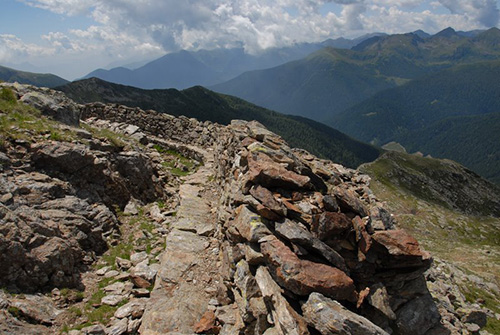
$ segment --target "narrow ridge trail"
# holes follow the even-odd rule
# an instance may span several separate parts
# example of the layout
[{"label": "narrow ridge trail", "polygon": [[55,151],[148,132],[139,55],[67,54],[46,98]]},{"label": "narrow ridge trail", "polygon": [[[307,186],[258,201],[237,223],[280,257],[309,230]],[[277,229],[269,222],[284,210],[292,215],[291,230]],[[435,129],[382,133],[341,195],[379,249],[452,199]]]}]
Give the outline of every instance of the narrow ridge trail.
[{"label": "narrow ridge trail", "polygon": [[180,203],[177,213],[177,221],[172,224],[172,228],[166,239],[166,248],[161,260],[161,267],[147,308],[143,320],[140,332],[145,335],[168,334],[187,334],[194,333],[193,329],[194,325],[212,305],[215,310],[217,286],[222,281],[218,274],[219,248],[219,240],[212,237],[216,229],[216,219],[212,207],[212,203],[215,199],[209,186],[213,170],[213,155],[211,151],[203,151],[204,163],[194,174],[184,177],[184,182],[179,189]]}]

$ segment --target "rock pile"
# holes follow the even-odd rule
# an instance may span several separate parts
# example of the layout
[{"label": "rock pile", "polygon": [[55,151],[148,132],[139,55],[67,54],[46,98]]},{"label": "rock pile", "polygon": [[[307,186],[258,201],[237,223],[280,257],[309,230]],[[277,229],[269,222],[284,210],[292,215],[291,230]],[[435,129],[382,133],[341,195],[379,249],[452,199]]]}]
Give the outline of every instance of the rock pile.
[{"label": "rock pile", "polygon": [[222,326],[221,334],[233,334],[239,332],[247,334],[306,334],[319,332],[323,334],[422,334],[439,325],[440,316],[426,286],[423,274],[431,264],[431,257],[420,248],[417,241],[403,230],[395,229],[390,215],[373,196],[368,187],[369,178],[327,161],[320,160],[303,151],[290,149],[283,140],[256,122],[233,121],[219,142],[227,150],[218,150],[220,185],[225,189],[222,200],[221,222],[227,241],[224,245],[224,257],[228,263],[226,276],[227,284],[234,297],[233,320],[241,320],[235,323],[226,322],[227,306],[218,309],[224,317],[218,320]]}]

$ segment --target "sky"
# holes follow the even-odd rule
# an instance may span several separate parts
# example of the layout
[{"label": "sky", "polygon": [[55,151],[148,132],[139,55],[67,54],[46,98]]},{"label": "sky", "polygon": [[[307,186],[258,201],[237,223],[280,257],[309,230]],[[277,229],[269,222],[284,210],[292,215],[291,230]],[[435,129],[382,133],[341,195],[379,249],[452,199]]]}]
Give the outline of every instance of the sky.
[{"label": "sky", "polygon": [[53,73],[69,80],[81,77],[98,68],[106,68],[155,59],[165,54],[183,49],[190,50],[242,47],[249,53],[256,54],[268,48],[287,46],[302,42],[316,42],[338,37],[353,38],[369,33],[382,32],[391,34],[411,32],[420,29],[432,34],[448,27],[465,31],[500,26],[500,0],[2,0],[0,8],[0,65],[9,66],[28,71]]}]

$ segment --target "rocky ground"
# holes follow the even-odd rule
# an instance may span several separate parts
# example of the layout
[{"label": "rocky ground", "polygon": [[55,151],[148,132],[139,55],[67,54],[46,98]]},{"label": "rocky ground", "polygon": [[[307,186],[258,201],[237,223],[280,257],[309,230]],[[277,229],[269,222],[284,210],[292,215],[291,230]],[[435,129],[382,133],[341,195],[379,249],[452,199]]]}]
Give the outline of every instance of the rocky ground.
[{"label": "rocky ground", "polygon": [[[410,234],[396,227],[393,217],[369,189],[369,177],[294,148],[256,122],[233,121],[229,127],[115,105],[93,104],[82,106],[50,90],[3,83],[0,131],[0,261],[0,331],[7,334],[167,334],[478,334],[491,311],[463,300],[441,263],[431,268],[432,258]],[[25,106],[24,102],[38,108],[44,115]]]}]

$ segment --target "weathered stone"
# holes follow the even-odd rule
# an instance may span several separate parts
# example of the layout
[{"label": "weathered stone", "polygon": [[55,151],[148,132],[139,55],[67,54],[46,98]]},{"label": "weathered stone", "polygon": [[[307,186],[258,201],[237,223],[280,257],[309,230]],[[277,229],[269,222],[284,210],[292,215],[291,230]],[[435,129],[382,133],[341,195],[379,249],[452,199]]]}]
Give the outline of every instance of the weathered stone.
[{"label": "weathered stone", "polygon": [[56,120],[69,125],[78,126],[81,113],[76,103],[69,99],[63,94],[59,92],[51,90],[49,94],[42,93],[39,88],[38,92],[34,90],[23,95],[20,100],[25,103],[34,107]]},{"label": "weathered stone", "polygon": [[315,292],[310,294],[309,299],[302,306],[303,316],[310,326],[316,329],[323,335],[389,335],[389,334],[365,318],[354,313],[345,308],[338,302],[325,297],[321,294]]},{"label": "weathered stone", "polygon": [[333,191],[339,205],[340,209],[344,212],[351,212],[360,216],[363,217],[368,215],[368,211],[363,203],[359,199],[359,198],[355,192],[349,189],[345,189],[341,187],[336,187]]},{"label": "weathered stone", "polygon": [[40,295],[28,295],[23,299],[11,299],[10,306],[17,309],[20,316],[26,319],[31,320],[32,323],[36,323],[48,326],[52,325],[55,322],[56,318],[62,311],[58,310],[50,299]]},{"label": "weathered stone", "polygon": [[437,308],[430,294],[425,295],[411,300],[396,311],[397,318],[396,322],[399,333],[407,335],[422,335],[439,323],[441,318]]},{"label": "weathered stone", "polygon": [[135,319],[133,320],[129,320],[128,322],[127,333],[130,334],[137,334],[142,321],[141,319]]},{"label": "weathered stone", "polygon": [[336,239],[343,238],[345,235],[347,233],[353,229],[352,222],[345,214],[333,212],[325,212],[314,216],[313,221],[311,227],[311,231],[315,237],[319,238],[320,240],[325,241],[332,239]]},{"label": "weathered stone", "polygon": [[316,238],[308,231],[304,227],[300,227],[298,223],[285,219],[282,223],[278,222],[275,225],[275,229],[278,234],[292,242],[301,246],[308,250],[316,252],[322,256],[331,263],[331,264],[345,272],[347,272],[347,268],[344,260],[338,253],[323,242]]},{"label": "weathered stone", "polygon": [[148,255],[146,252],[142,251],[143,252],[136,253],[132,253],[130,256],[130,262],[131,262],[133,266],[135,266],[140,263],[148,259]]},{"label": "weathered stone", "polygon": [[121,307],[114,313],[114,316],[119,319],[131,317],[132,319],[141,318],[144,312],[146,302],[143,298],[139,300],[133,300]]},{"label": "weathered stone", "polygon": [[125,319],[120,319],[115,321],[111,326],[106,329],[106,334],[109,335],[121,335],[126,333],[128,329],[128,319],[124,318]]},{"label": "weathered stone", "polygon": [[105,329],[99,324],[95,325],[94,325],[87,327],[86,327],[81,330],[82,334],[83,335],[106,335]]},{"label": "weathered stone", "polygon": [[119,269],[126,270],[128,270],[131,266],[132,268],[132,262],[129,260],[118,257],[117,256],[115,262]]},{"label": "weathered stone", "polygon": [[430,265],[432,260],[429,254],[421,249],[418,242],[413,237],[403,230],[390,230],[388,231],[379,231],[371,235],[371,240],[377,245],[378,249],[382,249],[386,254],[379,257],[383,267],[388,268],[396,268],[415,267],[428,268]]},{"label": "weathered stone", "polygon": [[390,298],[387,292],[386,288],[383,284],[379,283],[370,287],[370,292],[367,299],[370,305],[371,305],[384,314],[388,318],[391,320],[395,320],[396,316],[390,305]]},{"label": "weathered stone", "polygon": [[358,248],[362,253],[366,255],[368,252],[372,244],[371,238],[366,229],[366,225],[364,221],[358,216],[356,216],[352,221],[353,226],[356,234],[356,241],[358,244]]},{"label": "weathered stone", "polygon": [[104,304],[112,306],[116,306],[117,305],[124,300],[125,300],[126,297],[122,295],[112,294],[110,295],[108,295],[102,298],[101,303]]},{"label": "weathered stone", "polygon": [[271,238],[261,244],[261,250],[272,270],[273,275],[280,285],[298,295],[304,296],[314,292],[319,292],[335,299],[357,301],[357,297],[353,280],[342,271],[327,265],[299,259],[292,251],[276,238]]},{"label": "weathered stone", "polygon": [[371,208],[370,209],[370,215],[371,223],[372,227],[376,230],[390,230],[394,229],[394,221],[390,213],[385,209],[379,206],[375,206]]},{"label": "weathered stone", "polygon": [[156,275],[158,271],[154,266],[148,266],[148,261],[147,259],[137,264],[137,265],[130,269],[130,276],[133,277],[138,277],[142,278],[151,283],[153,282]]},{"label": "weathered stone", "polygon": [[286,216],[286,207],[277,201],[274,197],[271,191],[259,185],[254,185],[250,190],[250,194],[262,203],[262,205],[271,210],[280,216]]},{"label": "weathered stone", "polygon": [[272,234],[263,221],[261,217],[253,212],[246,206],[242,205],[236,209],[236,217],[233,224],[241,235],[245,239],[250,242],[258,242],[262,237],[267,236]]},{"label": "weathered stone", "polygon": [[332,212],[338,212],[339,208],[338,204],[335,198],[336,197],[334,197],[330,195],[325,195],[323,198],[323,206],[325,211]]},{"label": "weathered stone", "polygon": [[461,318],[461,321],[464,323],[476,324],[477,325],[481,328],[485,327],[487,323],[487,315],[484,311],[478,310],[466,310],[464,314]]},{"label": "weathered stone", "polygon": [[216,325],[216,317],[214,312],[212,311],[207,311],[202,317],[194,326],[194,332],[197,334],[219,334],[220,330],[220,327]]},{"label": "weathered stone", "polygon": [[294,172],[286,170],[286,169],[277,163],[273,162],[269,157],[262,153],[255,154],[250,154],[248,157],[249,170],[248,175],[248,180],[254,184],[259,184],[265,187],[281,187],[291,189],[311,189],[312,187],[309,177],[300,175]]},{"label": "weathered stone", "polygon": [[272,311],[273,320],[277,330],[279,329],[278,334],[301,335],[308,335],[307,325],[301,316],[294,310],[291,307],[287,301],[282,295],[282,291],[278,284],[273,280],[266,267],[261,266],[257,270],[255,279],[265,300],[272,304],[273,308]]}]

